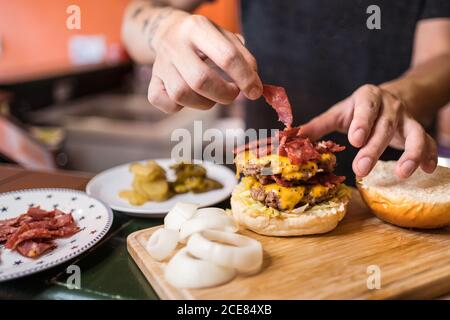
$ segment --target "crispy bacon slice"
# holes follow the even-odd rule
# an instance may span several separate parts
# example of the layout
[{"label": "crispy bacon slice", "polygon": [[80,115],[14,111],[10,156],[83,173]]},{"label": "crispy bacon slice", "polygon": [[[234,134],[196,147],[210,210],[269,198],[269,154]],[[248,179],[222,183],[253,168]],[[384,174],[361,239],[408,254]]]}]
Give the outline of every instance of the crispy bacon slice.
[{"label": "crispy bacon slice", "polygon": [[308,138],[300,138],[284,143],[283,148],[284,152],[289,159],[293,164],[301,164],[310,161],[316,160],[320,158],[320,153],[316,150],[314,146]]},{"label": "crispy bacon slice", "polygon": [[31,217],[26,213],[14,218],[3,220],[0,221],[0,227],[7,226],[18,226],[25,222],[28,222],[33,220],[33,218]]},{"label": "crispy bacon slice", "polygon": [[278,132],[278,136],[280,139],[284,137],[287,139],[292,139],[297,137],[301,137],[306,138],[302,135],[301,128],[302,127],[295,127],[293,128],[286,128],[283,130]]},{"label": "crispy bacon slice", "polygon": [[339,185],[345,181],[346,177],[344,176],[338,176],[333,173],[319,173],[311,178],[306,182],[309,184],[320,184],[325,186],[326,187],[333,187],[337,185]]},{"label": "crispy bacon slice", "polygon": [[321,141],[317,143],[316,148],[318,152],[323,153],[330,152],[334,153],[343,151],[344,149],[345,151],[345,146],[342,146],[330,140],[326,141]]},{"label": "crispy bacon slice", "polygon": [[7,240],[10,235],[14,233],[17,229],[17,227],[9,226],[4,226],[0,227],[0,242],[3,242]]},{"label": "crispy bacon slice", "polygon": [[45,228],[30,228],[27,224],[27,231],[26,228],[16,233],[19,233],[15,237],[11,237],[11,239],[6,243],[5,247],[9,249],[14,249],[22,242],[27,240],[38,239],[49,239],[63,237],[67,237],[72,235],[78,232],[81,229],[73,224],[71,224],[52,230]]},{"label": "crispy bacon slice", "polygon": [[295,164],[300,164],[309,161],[318,160],[323,153],[336,153],[345,150],[345,146],[342,146],[331,141],[322,141],[313,143],[306,137],[302,136],[300,128],[292,128],[282,131],[280,131],[277,137],[269,139],[255,140],[248,144],[238,147],[233,151],[237,154],[241,152],[250,150],[258,157],[271,154],[275,152],[275,142],[278,137],[279,139],[277,153],[278,155],[287,157]]},{"label": "crispy bacon slice", "polygon": [[278,175],[271,175],[272,179],[279,185],[283,186],[284,187],[292,187],[294,185],[292,181],[288,181],[284,180]]},{"label": "crispy bacon slice", "polygon": [[25,223],[18,228],[17,229],[9,238],[5,244],[5,247],[8,249],[12,249],[14,245],[19,238],[21,234],[29,230],[31,230],[30,229],[29,225]]},{"label": "crispy bacon slice", "polygon": [[52,233],[48,229],[42,228],[36,228],[34,229],[30,229],[25,231],[21,233],[14,239],[16,241],[10,241],[10,240],[6,243],[5,247],[9,249],[14,249],[22,242],[27,240],[40,239],[50,239],[53,237]]},{"label": "crispy bacon slice", "polygon": [[80,229],[79,227],[72,225],[68,225],[70,226],[65,226],[60,228],[56,230],[51,230],[50,232],[52,236],[57,237],[67,237],[72,235],[78,232]]},{"label": "crispy bacon slice", "polygon": [[44,220],[32,222],[28,223],[29,227],[32,228],[46,228],[52,230],[57,229],[61,227],[69,225],[75,223],[71,214],[61,214],[54,218],[48,220]]},{"label": "crispy bacon slice", "polygon": [[28,209],[27,214],[35,220],[42,220],[46,218],[53,218],[57,212],[57,210],[49,211],[42,210],[39,206],[37,207],[32,207]]},{"label": "crispy bacon slice", "polygon": [[51,240],[57,238],[70,236],[78,232],[80,229],[75,223],[72,214],[67,214],[57,209],[50,211],[43,210],[39,207],[32,207],[24,214],[12,219],[0,221],[0,242],[5,242],[6,249],[16,250],[21,254],[27,257],[36,257],[56,246]]},{"label": "crispy bacon slice", "polygon": [[293,120],[292,109],[285,90],[283,87],[281,87],[270,85],[263,85],[263,95],[267,103],[272,106],[273,110],[274,108],[278,115],[278,120],[282,122],[287,128],[291,128]]},{"label": "crispy bacon slice", "polygon": [[16,218],[13,218],[0,221],[0,227],[15,226],[13,225],[17,224],[18,220],[19,220],[20,216]]},{"label": "crispy bacon slice", "polygon": [[57,216],[53,221],[54,221],[53,227],[57,228],[69,225],[76,223],[75,222],[72,215],[70,214],[65,214]]},{"label": "crispy bacon slice", "polygon": [[270,137],[266,138],[257,140],[253,140],[246,144],[235,147],[233,151],[236,154],[240,153],[244,151],[252,150],[257,149],[261,147],[266,147],[271,145],[272,143],[272,137]]},{"label": "crispy bacon slice", "polygon": [[234,148],[233,152],[236,154],[245,151],[257,149],[261,147],[267,148],[277,142],[277,140],[281,140],[284,138],[289,139],[294,138],[301,135],[301,127],[294,127],[296,128],[285,129],[277,132],[279,133],[274,137],[269,137],[261,139],[250,141],[249,143],[238,146]]},{"label": "crispy bacon slice", "polygon": [[46,252],[55,248],[56,244],[53,242],[44,242],[29,240],[28,240],[19,244],[16,249],[20,254],[26,257],[33,258],[39,257],[40,256]]}]

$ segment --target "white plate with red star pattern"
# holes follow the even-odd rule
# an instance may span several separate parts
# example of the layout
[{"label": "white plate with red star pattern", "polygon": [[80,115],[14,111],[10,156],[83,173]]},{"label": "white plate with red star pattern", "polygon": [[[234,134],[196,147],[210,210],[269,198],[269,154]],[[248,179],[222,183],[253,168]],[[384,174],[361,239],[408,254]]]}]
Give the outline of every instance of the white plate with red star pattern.
[{"label": "white plate with red star pattern", "polygon": [[29,189],[0,194],[0,220],[3,220],[16,217],[25,212],[31,207],[38,206],[45,210],[52,210],[56,208],[66,213],[71,213],[80,231],[70,237],[55,239],[56,248],[35,259],[25,257],[14,251],[5,248],[4,243],[0,245],[0,281],[10,280],[32,274],[52,267],[67,261],[79,255],[90,248],[103,238],[111,227],[113,216],[111,209],[100,201],[87,195],[83,192],[67,189]]}]

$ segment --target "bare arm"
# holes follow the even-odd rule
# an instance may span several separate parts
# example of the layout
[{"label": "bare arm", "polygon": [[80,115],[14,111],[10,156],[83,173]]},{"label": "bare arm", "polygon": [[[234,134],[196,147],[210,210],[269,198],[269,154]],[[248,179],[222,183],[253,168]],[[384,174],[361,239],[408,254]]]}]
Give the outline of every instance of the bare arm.
[{"label": "bare arm", "polygon": [[419,22],[416,30],[412,64],[410,69],[401,77],[392,81],[386,83],[380,86],[402,99],[407,109],[415,119],[425,125],[429,125],[432,119],[437,113],[439,109],[446,105],[450,100],[450,19],[441,18],[439,19],[430,19]]},{"label": "bare arm", "polygon": [[360,149],[353,163],[353,170],[359,176],[367,175],[388,145],[405,151],[397,163],[396,174],[402,178],[408,177],[420,166],[425,172],[431,172],[436,168],[437,154],[436,144],[432,137],[427,134],[421,124],[428,125],[433,117],[450,99],[450,19],[428,19],[418,23],[416,30],[413,57],[410,69],[401,77],[377,86],[368,84],[362,86],[349,97],[338,103],[325,112],[304,125],[304,133],[314,138],[318,138],[333,131],[347,132],[350,144]]},{"label": "bare arm", "polygon": [[175,14],[180,14],[176,11],[192,11],[204,0],[134,0],[127,5],[125,12],[122,27],[122,36],[124,43],[133,59],[139,63],[146,64],[150,64],[154,62],[155,54],[152,48],[152,42],[155,32],[168,16]]}]

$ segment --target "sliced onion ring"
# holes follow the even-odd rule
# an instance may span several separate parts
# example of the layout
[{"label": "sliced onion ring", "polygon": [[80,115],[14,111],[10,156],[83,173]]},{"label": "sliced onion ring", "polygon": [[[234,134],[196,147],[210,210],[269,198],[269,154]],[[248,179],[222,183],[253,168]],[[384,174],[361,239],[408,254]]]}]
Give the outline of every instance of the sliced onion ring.
[{"label": "sliced onion ring", "polygon": [[223,267],[235,268],[239,272],[247,274],[254,274],[260,270],[263,262],[263,250],[260,242],[254,239],[242,235],[215,230],[205,230],[201,232],[193,234],[189,239],[186,248],[193,256],[210,262]]},{"label": "sliced onion ring", "polygon": [[238,228],[231,217],[225,215],[207,214],[195,217],[189,220],[182,224],[180,231],[180,241],[183,242],[190,236],[195,233],[208,229],[220,230],[228,232],[237,232]]},{"label": "sliced onion ring", "polygon": [[207,208],[202,208],[198,209],[194,216],[194,218],[208,217],[213,216],[227,216],[225,210],[220,208],[214,207],[205,207]]},{"label": "sliced onion ring", "polygon": [[178,202],[169,212],[164,219],[164,227],[167,229],[175,230],[179,231],[182,224],[190,219],[194,216],[197,211],[198,205],[196,204],[185,202]]},{"label": "sliced onion ring", "polygon": [[179,288],[201,288],[215,286],[229,281],[235,277],[236,273],[235,269],[222,267],[205,260],[200,260],[190,255],[185,247],[183,248],[170,260],[165,269],[165,279],[173,286]]},{"label": "sliced onion ring", "polygon": [[160,228],[154,232],[148,240],[145,247],[148,253],[155,259],[159,261],[164,260],[172,254],[176,247],[178,243],[179,236],[179,232],[174,230],[164,229],[166,228]]}]

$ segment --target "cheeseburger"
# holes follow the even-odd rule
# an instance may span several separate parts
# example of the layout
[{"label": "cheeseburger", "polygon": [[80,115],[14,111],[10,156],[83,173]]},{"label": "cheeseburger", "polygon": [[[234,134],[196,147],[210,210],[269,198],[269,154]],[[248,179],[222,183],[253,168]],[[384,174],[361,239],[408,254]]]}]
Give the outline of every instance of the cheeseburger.
[{"label": "cheeseburger", "polygon": [[275,236],[289,236],[324,233],[335,228],[346,212],[350,191],[343,183],[345,177],[333,174],[336,164],[336,153],[345,149],[331,141],[312,142],[309,138],[302,135],[300,128],[291,128],[292,116],[289,103],[282,87],[264,86],[264,96],[269,104],[277,111],[280,119],[286,126],[285,130],[281,131],[274,137],[268,139],[252,142],[236,149],[235,162],[237,175],[243,177],[232,193],[231,206],[233,216],[240,225],[260,234]]}]

